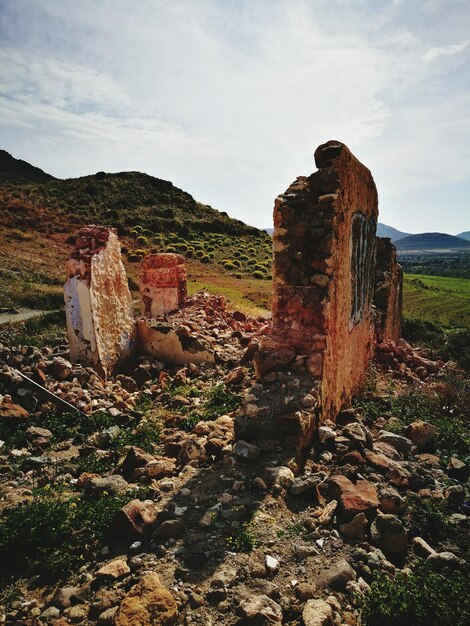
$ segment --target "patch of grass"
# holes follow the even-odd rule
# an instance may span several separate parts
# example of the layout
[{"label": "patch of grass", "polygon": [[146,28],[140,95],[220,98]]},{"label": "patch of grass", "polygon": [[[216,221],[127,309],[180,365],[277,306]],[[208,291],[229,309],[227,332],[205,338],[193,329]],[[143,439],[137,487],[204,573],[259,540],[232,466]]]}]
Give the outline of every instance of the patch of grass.
[{"label": "patch of grass", "polygon": [[408,501],[408,507],[407,512],[409,533],[412,537],[419,536],[428,541],[434,544],[450,538],[454,535],[454,526],[448,522],[446,502],[438,502],[430,498],[425,499],[417,498]]},{"label": "patch of grass", "polygon": [[246,522],[242,524],[234,534],[227,537],[226,541],[228,549],[238,552],[250,552],[257,546],[257,541],[252,528],[254,522]]},{"label": "patch of grass", "polygon": [[196,408],[190,407],[182,407],[181,411],[185,416],[180,425],[183,430],[191,431],[199,421],[211,421],[216,419],[222,415],[229,413],[237,409],[241,404],[242,400],[241,395],[233,392],[226,387],[225,383],[219,382],[204,393],[197,393],[202,400],[200,404]]},{"label": "patch of grass", "polygon": [[470,597],[468,593],[470,578],[470,572],[450,571],[441,574],[433,572],[424,562],[418,562],[412,574],[408,576],[400,570],[394,577],[377,573],[370,588],[360,600],[362,607],[362,623],[366,626],[466,626],[470,619]]},{"label": "patch of grass", "polygon": [[144,420],[137,426],[133,429],[121,429],[121,431],[111,444],[112,449],[121,450],[126,446],[136,446],[146,451],[146,452],[155,454],[158,449],[162,426],[160,420],[153,418],[149,418]]},{"label": "patch of grass", "polygon": [[0,576],[4,583],[23,577],[38,576],[45,580],[54,581],[64,576],[74,568],[93,558],[105,538],[113,516],[130,498],[103,494],[95,498],[71,496],[48,486],[35,492],[32,501],[4,511],[0,519]]}]

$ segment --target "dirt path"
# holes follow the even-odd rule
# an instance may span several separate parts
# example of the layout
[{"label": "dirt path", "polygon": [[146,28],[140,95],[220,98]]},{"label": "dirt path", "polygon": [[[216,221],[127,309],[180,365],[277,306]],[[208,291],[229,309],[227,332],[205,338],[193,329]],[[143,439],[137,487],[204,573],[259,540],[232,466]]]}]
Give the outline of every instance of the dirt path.
[{"label": "dirt path", "polygon": [[43,310],[35,310],[23,308],[14,313],[0,313],[0,325],[25,321],[32,318],[37,317],[44,314],[50,312]]}]

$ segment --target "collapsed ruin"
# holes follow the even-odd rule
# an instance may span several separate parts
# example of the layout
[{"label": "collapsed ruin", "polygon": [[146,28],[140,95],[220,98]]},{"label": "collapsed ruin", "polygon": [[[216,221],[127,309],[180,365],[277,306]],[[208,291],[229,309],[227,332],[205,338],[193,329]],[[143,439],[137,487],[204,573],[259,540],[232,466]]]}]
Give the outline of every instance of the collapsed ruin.
[{"label": "collapsed ruin", "polygon": [[[377,189],[370,171],[339,141],[330,141],[315,150],[316,173],[298,178],[274,203],[272,323],[269,332],[261,337],[254,358],[255,380],[245,399],[245,404],[236,421],[236,434],[239,439],[261,442],[277,439],[294,452],[298,459],[311,442],[315,428],[326,419],[333,419],[351,400],[363,381],[378,342],[398,341],[401,333],[402,283],[403,273],[397,262],[396,251],[390,240],[376,238],[378,211]],[[186,272],[182,255],[161,253],[148,255],[141,263],[140,286],[143,316],[134,322],[131,299],[115,229],[87,226],[79,231],[72,257],[67,265],[68,280],[65,289],[68,333],[72,360],[93,366],[105,377],[133,354],[148,355],[171,364],[214,362],[214,356],[206,344],[186,326],[171,324],[165,316],[184,307],[186,298]]]},{"label": "collapsed ruin", "polygon": [[121,255],[121,249],[116,230],[108,227],[88,226],[79,230],[75,240],[75,247],[66,265],[67,281],[64,288],[67,329],[71,360],[92,367],[105,378],[133,354],[135,344],[135,328],[132,298],[129,290],[127,277]]},{"label": "collapsed ruin", "polygon": [[[402,272],[397,263],[394,247],[389,240],[377,240],[378,196],[371,172],[356,159],[345,145],[336,141],[330,141],[315,150],[315,160],[318,171],[309,176],[300,176],[274,203],[272,327],[269,333],[260,340],[259,349],[254,358],[255,374],[258,380],[247,397],[243,414],[236,420],[237,437],[259,442],[275,433],[299,456],[310,443],[316,426],[327,419],[334,419],[341,409],[347,406],[363,381],[377,341],[388,339],[398,340],[400,333]],[[375,309],[374,295],[379,298],[378,316]]]},{"label": "collapsed ruin", "polygon": [[68,278],[64,289],[66,318],[71,361],[92,367],[105,379],[133,357],[145,355],[176,365],[208,363],[214,361],[214,356],[204,340],[184,327],[174,327],[164,319],[166,315],[185,306],[186,294],[186,271],[183,257],[177,254],[161,253],[148,255],[141,263],[140,288],[142,303],[142,318],[134,319],[133,304],[121,255],[121,250],[115,229],[109,227],[87,226],[78,232],[75,241],[75,247],[66,266]]}]

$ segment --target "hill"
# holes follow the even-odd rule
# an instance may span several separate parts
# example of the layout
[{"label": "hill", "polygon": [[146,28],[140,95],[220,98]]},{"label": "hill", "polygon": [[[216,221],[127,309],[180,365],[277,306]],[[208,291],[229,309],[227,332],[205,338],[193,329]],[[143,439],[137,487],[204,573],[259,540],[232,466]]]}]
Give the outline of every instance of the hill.
[{"label": "hill", "polygon": [[15,158],[5,150],[0,150],[0,184],[10,183],[14,184],[35,183],[42,183],[55,180],[53,176],[45,172],[41,169],[30,164],[20,159]]},{"label": "hill", "polygon": [[402,232],[395,228],[381,223],[379,222],[377,225],[377,230],[376,234],[380,237],[388,237],[394,242],[410,235],[409,233]]},{"label": "hill", "polygon": [[465,231],[463,232],[462,232],[457,235],[455,235],[459,238],[466,239],[464,240],[470,241],[470,231]]},{"label": "hill", "polygon": [[455,249],[470,248],[470,241],[446,234],[440,233],[422,233],[424,234],[411,235],[399,240],[395,242],[398,251],[415,250],[429,251],[436,250],[450,250]]},{"label": "hill", "polygon": [[[12,183],[10,178],[11,158],[0,161],[0,307],[31,307],[37,309],[59,308],[63,303],[62,287],[64,279],[63,268],[70,251],[71,237],[79,225],[89,223],[110,224],[118,229],[131,286],[137,286],[138,261],[149,252],[177,252],[186,256],[190,283],[203,287],[218,286],[219,292],[233,297],[239,292],[239,299],[252,306],[267,306],[269,302],[269,282],[266,289],[260,288],[261,279],[269,279],[271,263],[271,238],[264,232],[196,200],[188,193],[163,180],[138,172],[104,173],[64,180],[49,178],[44,182]],[[5,163],[5,173],[1,168]]]}]

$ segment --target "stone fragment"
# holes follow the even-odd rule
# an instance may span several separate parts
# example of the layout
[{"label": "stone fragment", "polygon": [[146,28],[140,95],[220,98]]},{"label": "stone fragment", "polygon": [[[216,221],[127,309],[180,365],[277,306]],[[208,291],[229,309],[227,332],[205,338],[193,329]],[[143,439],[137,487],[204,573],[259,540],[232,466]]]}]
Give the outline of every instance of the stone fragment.
[{"label": "stone fragment", "polygon": [[114,622],[115,626],[173,626],[177,624],[178,616],[178,612],[177,605],[172,595],[162,584],[159,577],[156,573],[149,573],[142,578],[140,582],[129,591],[122,601],[115,615]]},{"label": "stone fragment", "polygon": [[99,568],[95,574],[95,578],[100,579],[110,579],[117,580],[126,576],[130,574],[130,569],[125,559],[116,559],[109,562]]},{"label": "stone fragment", "polygon": [[326,473],[318,473],[314,474],[296,477],[292,483],[289,488],[289,494],[293,496],[301,495],[307,492],[315,493],[317,486],[324,481],[326,477]]},{"label": "stone fragment", "polygon": [[302,612],[302,618],[305,626],[331,626],[334,624],[333,617],[333,610],[330,604],[321,599],[311,599],[306,602]]},{"label": "stone fragment", "polygon": [[135,333],[132,300],[122,259],[120,246],[115,229],[103,227],[88,226],[79,230],[75,244],[75,249],[66,266],[68,280],[64,288],[67,329],[71,360],[94,368],[100,375],[107,376],[113,372],[120,363],[129,358],[135,347]]},{"label": "stone fragment", "polygon": [[318,523],[323,526],[327,526],[331,521],[337,508],[338,504],[338,500],[333,500],[327,504],[318,518]]},{"label": "stone fragment", "polygon": [[457,569],[461,567],[462,563],[460,559],[456,555],[451,552],[442,552],[438,553],[436,552],[427,556],[426,562],[436,571],[441,572],[447,569]]},{"label": "stone fragment", "polygon": [[408,538],[406,529],[400,519],[394,515],[390,514],[383,514],[378,516],[371,525],[370,534],[372,543],[380,549],[386,556],[401,555],[406,551]]},{"label": "stone fragment", "polygon": [[134,498],[120,510],[115,515],[112,522],[110,531],[113,538],[118,541],[126,541],[130,542],[144,538],[148,538],[152,532],[157,516],[157,509],[155,503],[150,500],[142,501]]},{"label": "stone fragment", "polygon": [[346,425],[342,430],[342,434],[355,443],[363,448],[368,447],[372,448],[372,437],[370,433],[367,428],[358,422],[354,422]]},{"label": "stone fragment", "polygon": [[414,551],[416,555],[422,558],[426,558],[433,554],[436,554],[436,552],[423,538],[418,536],[419,537],[413,537],[412,542]]},{"label": "stone fragment", "polygon": [[379,432],[378,441],[381,442],[387,443],[392,446],[401,453],[406,456],[411,452],[411,448],[412,444],[411,440],[407,438],[397,434],[383,430]]},{"label": "stone fragment", "polygon": [[138,318],[137,323],[138,344],[140,353],[153,357],[166,363],[177,365],[213,363],[215,359],[213,351],[206,339],[193,333],[189,333],[185,327],[174,327],[168,324]]},{"label": "stone fragment", "polygon": [[467,480],[470,474],[470,470],[469,466],[459,459],[455,457],[450,457],[447,467],[447,472],[450,477],[463,482]]},{"label": "stone fragment", "polygon": [[294,475],[292,471],[288,467],[282,466],[272,467],[265,468],[263,473],[263,477],[265,481],[269,486],[278,485],[287,488],[293,483],[294,479]]},{"label": "stone fragment", "polygon": [[19,405],[12,402],[11,397],[7,395],[3,399],[0,404],[0,423],[10,423],[12,424],[25,422],[29,419],[30,415],[23,407]]},{"label": "stone fragment", "polygon": [[407,506],[404,498],[392,487],[387,486],[379,489],[379,500],[380,502],[379,507],[382,512],[385,513],[395,514],[404,512]]},{"label": "stone fragment", "polygon": [[347,478],[341,475],[335,475],[328,481],[328,486],[331,496],[339,501],[341,514],[344,522],[351,521],[357,514],[362,512],[368,515],[373,514],[379,505],[376,487],[369,482],[361,480],[354,484]]},{"label": "stone fragment", "polygon": [[405,431],[406,436],[417,446],[420,451],[429,450],[434,450],[437,442],[438,430],[436,427],[429,423],[424,421],[415,421],[408,425]]},{"label": "stone fragment", "polygon": [[255,461],[259,457],[260,453],[260,449],[256,446],[242,440],[238,440],[233,448],[233,454],[237,457],[244,460],[249,461]]},{"label": "stone fragment", "polygon": [[356,540],[365,540],[368,526],[368,521],[364,513],[358,513],[351,521],[345,524],[340,525],[340,531],[343,535],[349,539]]},{"label": "stone fragment", "polygon": [[266,595],[260,595],[248,598],[241,601],[239,607],[239,613],[243,621],[246,626],[282,626],[283,611],[281,607],[273,600]]},{"label": "stone fragment", "polygon": [[319,587],[323,588],[327,587],[339,591],[344,591],[348,582],[352,580],[356,580],[356,572],[345,559],[339,559],[328,568],[321,571],[317,579],[317,583]]},{"label": "stone fragment", "polygon": [[325,426],[320,426],[317,430],[318,440],[319,438],[320,443],[325,443],[325,442],[330,440],[334,440],[337,435],[337,434],[331,427]]},{"label": "stone fragment", "polygon": [[154,532],[155,536],[163,538],[173,538],[178,536],[182,534],[185,530],[185,526],[184,521],[180,518],[181,519],[167,520],[165,521],[156,528]]},{"label": "stone fragment", "polygon": [[170,253],[158,253],[147,255],[142,261],[140,267],[140,293],[142,301],[142,314],[148,318],[153,318],[170,313],[184,306],[187,291],[186,286],[186,273],[185,260],[182,255]]}]

